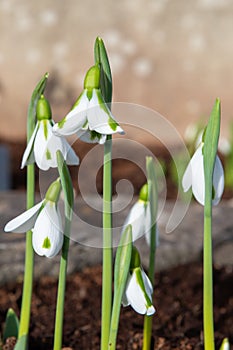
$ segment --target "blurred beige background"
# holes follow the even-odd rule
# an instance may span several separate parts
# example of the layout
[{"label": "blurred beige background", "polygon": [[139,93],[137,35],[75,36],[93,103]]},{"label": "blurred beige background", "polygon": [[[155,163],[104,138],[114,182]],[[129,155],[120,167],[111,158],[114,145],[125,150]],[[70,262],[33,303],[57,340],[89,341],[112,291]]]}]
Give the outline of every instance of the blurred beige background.
[{"label": "blurred beige background", "polygon": [[227,136],[228,126],[233,114],[233,2],[229,0],[120,0],[116,1],[102,0],[97,1],[53,0],[30,1],[26,0],[0,0],[0,116],[1,120],[0,137],[19,140],[25,138],[25,125],[28,102],[35,84],[46,71],[50,72],[48,94],[52,107],[54,119],[59,121],[69,109],[81,90],[83,78],[87,69],[93,64],[93,46],[96,36],[101,36],[104,40],[108,51],[113,74],[114,90],[114,102],[129,102],[143,105],[158,111],[174,124],[182,134],[189,122],[209,115],[216,97],[220,97],[222,101],[223,134]]}]

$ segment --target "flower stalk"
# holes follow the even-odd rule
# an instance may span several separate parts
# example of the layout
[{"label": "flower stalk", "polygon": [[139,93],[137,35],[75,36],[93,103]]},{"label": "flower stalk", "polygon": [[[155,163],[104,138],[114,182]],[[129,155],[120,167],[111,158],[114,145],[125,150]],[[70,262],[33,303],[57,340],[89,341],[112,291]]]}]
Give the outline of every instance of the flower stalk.
[{"label": "flower stalk", "polygon": [[[32,244],[32,232],[30,229],[26,234],[25,262],[24,275],[24,279],[22,295],[22,301],[20,318],[19,333],[18,338],[24,337],[28,338],[29,327],[30,319],[31,306],[32,290],[33,281],[34,259],[34,254]],[[36,115],[36,109],[37,103],[39,99],[45,88],[48,77],[48,73],[46,73],[41,79],[33,92],[30,102],[28,111],[27,126],[27,142],[29,142],[32,135],[35,127]],[[31,208],[34,204],[35,188],[35,168],[33,164],[27,166],[27,209]]]},{"label": "flower stalk", "polygon": [[[149,263],[148,276],[152,284],[153,288],[154,288],[155,261],[157,244],[158,244],[158,233],[156,220],[157,218],[158,189],[157,188],[156,174],[155,165],[152,157],[147,157],[146,160],[147,171],[148,181],[148,195],[150,215],[151,219],[150,235],[149,244],[150,242],[150,252]],[[151,350],[152,325],[153,319],[153,315],[145,315],[144,319],[143,336],[143,350]]]},{"label": "flower stalk", "polygon": [[58,169],[61,180],[62,188],[64,192],[65,202],[65,218],[64,239],[62,249],[62,254],[60,262],[60,269],[59,274],[58,289],[56,311],[55,325],[54,340],[54,350],[60,350],[62,347],[63,323],[64,315],[65,291],[66,287],[66,279],[68,262],[68,258],[70,238],[71,223],[72,217],[74,199],[73,196],[73,188],[71,178],[67,167],[63,157],[61,151],[57,151],[57,159]]},{"label": "flower stalk", "polygon": [[104,145],[104,154],[103,177],[103,260],[102,283],[102,307],[101,340],[101,350],[107,349],[109,336],[111,318],[112,296],[112,139],[111,135],[109,135]]}]

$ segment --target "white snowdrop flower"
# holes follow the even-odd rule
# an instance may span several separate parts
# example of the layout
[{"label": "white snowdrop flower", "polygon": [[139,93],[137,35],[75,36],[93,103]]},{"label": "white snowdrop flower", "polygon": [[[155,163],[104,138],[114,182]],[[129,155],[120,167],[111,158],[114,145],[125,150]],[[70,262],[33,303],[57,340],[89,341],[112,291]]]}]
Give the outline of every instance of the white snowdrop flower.
[{"label": "white snowdrop flower", "polygon": [[65,160],[68,165],[79,165],[79,159],[69,144],[64,137],[59,137],[53,133],[53,127],[54,123],[51,117],[51,112],[50,107],[47,101],[42,95],[38,102],[37,107],[37,123],[33,133],[29,141],[25,151],[22,159],[21,168],[25,167],[24,166],[35,162],[39,168],[43,170],[47,170],[51,167],[53,168],[57,167],[56,152],[60,150]]},{"label": "white snowdrop flower", "polygon": [[[203,149],[204,143],[202,142],[195,152],[188,165],[183,176],[182,183],[183,188],[184,192],[188,191],[192,187],[193,194],[196,199],[200,204],[204,205],[205,199],[205,187],[204,168],[204,164]],[[224,188],[224,173],[222,165],[220,160],[218,156],[216,156],[215,164],[214,168],[213,177],[213,199],[212,201],[213,205],[217,205],[221,198]]]},{"label": "white snowdrop flower", "polygon": [[38,255],[51,258],[58,254],[62,247],[63,243],[63,233],[62,222],[60,212],[56,205],[59,198],[61,187],[60,180],[57,180],[51,184],[46,194],[45,199],[12,220],[6,224],[5,229],[4,227],[5,232],[12,232],[21,233],[29,231],[27,230],[32,230],[32,244],[35,251]]},{"label": "white snowdrop flower", "polygon": [[[148,199],[148,184],[145,184],[140,191],[139,198],[135,204],[134,204],[129,212],[128,216],[127,216],[122,228],[122,234],[128,225],[132,225],[132,236],[134,241],[141,237],[145,235],[147,243],[150,247],[150,240],[151,228],[154,223],[152,221],[150,207]],[[156,229],[155,233],[156,247],[159,243],[159,234],[158,229],[156,224]]]},{"label": "white snowdrop flower", "polygon": [[228,338],[224,338],[221,345],[220,350],[230,350],[230,344]]},{"label": "white snowdrop flower", "polygon": [[75,134],[82,140],[86,142],[95,143],[95,142],[104,143],[106,139],[106,135],[111,135],[115,133],[125,133],[116,121],[107,105],[104,101],[99,88],[100,80],[100,69],[96,66],[92,66],[89,70],[86,75],[84,83],[84,89],[70,112],[66,116],[65,118],[58,123],[54,125],[53,130],[56,135],[68,135]]},{"label": "white snowdrop flower", "polygon": [[140,257],[137,248],[133,247],[131,262],[131,270],[127,281],[125,290],[123,294],[122,301],[123,306],[131,305],[134,310],[140,314],[147,315],[151,315],[155,313],[155,309],[152,303],[152,299],[153,289],[152,285],[148,277],[144,271],[140,266]]}]

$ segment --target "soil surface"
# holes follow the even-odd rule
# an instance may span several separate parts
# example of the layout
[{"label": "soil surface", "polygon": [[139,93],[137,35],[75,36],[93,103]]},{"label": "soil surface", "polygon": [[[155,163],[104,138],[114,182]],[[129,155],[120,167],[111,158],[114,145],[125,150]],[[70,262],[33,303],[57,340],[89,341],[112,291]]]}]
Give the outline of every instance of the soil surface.
[{"label": "soil surface", "polygon": [[[156,274],[154,304],[157,311],[154,318],[153,329],[153,344],[152,349],[161,349],[165,350],[176,349],[199,350],[203,349],[202,314],[202,264],[200,262],[177,267],[167,271]],[[91,267],[68,277],[65,308],[63,345],[66,350],[74,350],[79,349],[92,350],[99,349],[100,335],[100,311],[101,289],[101,266]],[[35,284],[33,297],[29,349],[38,350],[51,350],[53,345],[53,336],[57,280],[50,277],[44,277]],[[233,309],[233,302],[232,283],[233,273],[232,269],[214,268],[214,309],[216,350],[218,349],[223,338],[227,336],[233,345],[233,325],[232,321]],[[119,328],[117,349],[142,349],[142,336],[143,316],[136,314],[130,307],[122,308]],[[13,285],[8,285],[0,289],[0,321],[2,325],[8,308],[11,307],[19,314],[21,299],[22,284],[19,282]]]}]

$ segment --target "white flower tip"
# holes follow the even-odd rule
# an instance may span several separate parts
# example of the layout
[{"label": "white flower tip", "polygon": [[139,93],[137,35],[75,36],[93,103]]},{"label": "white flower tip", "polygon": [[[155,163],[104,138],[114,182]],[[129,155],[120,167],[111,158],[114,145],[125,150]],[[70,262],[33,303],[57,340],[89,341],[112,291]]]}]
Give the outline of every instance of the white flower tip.
[{"label": "white flower tip", "polygon": [[147,316],[153,315],[156,311],[153,305],[152,305],[148,307],[146,313]]}]

